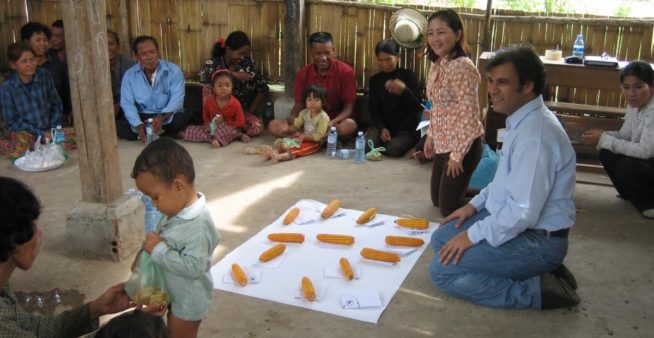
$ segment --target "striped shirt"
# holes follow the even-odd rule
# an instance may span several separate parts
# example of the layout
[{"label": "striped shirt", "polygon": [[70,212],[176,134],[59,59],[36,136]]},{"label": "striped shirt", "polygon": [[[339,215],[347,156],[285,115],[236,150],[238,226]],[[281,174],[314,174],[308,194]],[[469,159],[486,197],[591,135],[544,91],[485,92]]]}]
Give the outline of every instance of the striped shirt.
[{"label": "striped shirt", "polygon": [[63,111],[63,104],[56,90],[51,74],[46,70],[37,68],[31,84],[23,84],[15,71],[4,84],[0,88],[0,101],[2,105],[2,112],[8,131],[12,132],[25,131],[29,132],[37,136],[41,136],[42,130],[48,130],[55,127],[60,123],[60,119]]},{"label": "striped shirt", "polygon": [[478,99],[478,88],[480,81],[480,75],[471,60],[467,57],[461,57],[451,60],[441,58],[430,66],[426,87],[426,93],[432,104],[430,112],[430,124],[427,134],[433,141],[435,154],[450,153],[450,159],[460,163],[469,150],[474,140],[481,136],[484,132],[483,126],[479,118],[480,114]]}]

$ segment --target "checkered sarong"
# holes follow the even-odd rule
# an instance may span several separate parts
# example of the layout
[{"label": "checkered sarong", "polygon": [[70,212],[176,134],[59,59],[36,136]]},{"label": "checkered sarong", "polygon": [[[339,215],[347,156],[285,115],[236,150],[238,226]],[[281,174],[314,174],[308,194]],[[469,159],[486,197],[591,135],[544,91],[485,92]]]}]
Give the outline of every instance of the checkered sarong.
[{"label": "checkered sarong", "polygon": [[206,130],[204,126],[200,126],[192,125],[187,127],[184,132],[182,139],[186,141],[199,142],[210,142],[214,139],[218,140],[221,146],[225,146],[234,140],[238,136],[241,134],[237,129],[228,125],[224,123],[221,123],[216,126],[215,136],[212,138],[208,131]]}]

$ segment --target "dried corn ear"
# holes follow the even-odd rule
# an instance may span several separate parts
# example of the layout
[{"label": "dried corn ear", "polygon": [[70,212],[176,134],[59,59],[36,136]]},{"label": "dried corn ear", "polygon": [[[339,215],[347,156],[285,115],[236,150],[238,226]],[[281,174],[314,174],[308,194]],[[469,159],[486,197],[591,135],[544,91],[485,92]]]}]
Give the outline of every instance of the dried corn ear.
[{"label": "dried corn ear", "polygon": [[267,236],[267,238],[271,241],[279,242],[294,243],[303,243],[305,239],[305,238],[304,234],[298,233],[272,233]]},{"label": "dried corn ear", "polygon": [[341,204],[341,200],[339,199],[334,199],[326,206],[321,214],[322,218],[326,219],[330,217],[339,209]]},{"label": "dried corn ear", "polygon": [[247,276],[243,270],[238,264],[234,263],[231,267],[231,273],[232,277],[236,283],[242,286],[246,285],[248,280]]},{"label": "dried corn ear", "polygon": [[308,277],[307,278],[306,276],[302,278],[301,286],[303,295],[305,299],[312,302],[316,299],[316,295],[314,287],[311,281]]},{"label": "dried corn ear", "polygon": [[266,262],[280,255],[285,251],[286,247],[287,246],[281,243],[279,243],[264,252],[260,255],[259,260],[262,262]]},{"label": "dried corn ear", "polygon": [[298,216],[300,212],[300,210],[298,207],[294,207],[287,213],[283,221],[284,226],[285,225],[288,225],[294,221]]},{"label": "dried corn ear", "polygon": [[398,218],[395,222],[396,224],[400,226],[412,228],[425,229],[429,227],[429,223],[427,219],[423,218]]},{"label": "dried corn ear", "polygon": [[369,208],[362,214],[358,217],[357,222],[359,224],[364,224],[368,222],[374,218],[377,212],[377,209],[375,208]]},{"label": "dried corn ear", "polygon": [[423,239],[418,238],[399,236],[386,236],[385,239],[386,244],[394,246],[401,246],[418,247],[422,246],[424,243]]},{"label": "dried corn ear", "polygon": [[363,248],[360,253],[362,257],[372,260],[381,261],[385,262],[396,263],[400,261],[400,257],[398,254],[369,248]]},{"label": "dried corn ear", "polygon": [[347,245],[352,245],[354,242],[354,237],[349,235],[331,234],[319,234],[315,237],[320,241],[326,243],[334,244]]},{"label": "dried corn ear", "polygon": [[346,279],[351,280],[355,277],[354,276],[353,270],[347,258],[342,257],[341,259],[340,257],[339,263],[341,270],[343,274]]}]

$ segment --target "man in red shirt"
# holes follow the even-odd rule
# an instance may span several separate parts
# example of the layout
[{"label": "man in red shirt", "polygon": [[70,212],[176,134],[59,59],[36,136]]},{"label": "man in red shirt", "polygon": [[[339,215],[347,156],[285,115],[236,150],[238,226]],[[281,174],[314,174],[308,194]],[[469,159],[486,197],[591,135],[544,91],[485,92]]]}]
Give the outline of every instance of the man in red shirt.
[{"label": "man in red shirt", "polygon": [[332,35],[327,32],[317,32],[310,35],[309,39],[310,51],[313,63],[303,67],[296,75],[294,92],[295,102],[288,120],[274,120],[270,122],[268,129],[271,134],[277,137],[288,136],[285,132],[304,107],[306,102],[302,102],[302,93],[307,86],[318,85],[325,87],[328,93],[327,106],[322,108],[328,113],[330,119],[330,127],[335,125],[339,136],[350,136],[356,131],[357,125],[352,117],[356,96],[356,83],[353,69],[345,63],[333,57],[334,47]]}]

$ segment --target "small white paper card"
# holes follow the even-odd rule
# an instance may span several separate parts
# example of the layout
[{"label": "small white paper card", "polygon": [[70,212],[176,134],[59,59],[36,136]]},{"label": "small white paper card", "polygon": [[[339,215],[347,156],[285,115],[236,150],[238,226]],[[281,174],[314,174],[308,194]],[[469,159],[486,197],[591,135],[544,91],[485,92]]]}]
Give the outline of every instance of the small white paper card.
[{"label": "small white paper card", "polygon": [[382,307],[382,301],[378,290],[351,290],[346,293],[342,293],[340,296],[341,307],[344,309],[365,309],[378,308]]},{"label": "small white paper card", "polygon": [[410,236],[425,234],[430,232],[429,229],[416,229],[399,226],[396,226],[397,229],[406,234]]},{"label": "small white paper card", "polygon": [[[262,271],[258,269],[252,269],[250,270],[243,270],[246,274],[248,280],[248,284],[257,284],[261,281]],[[229,272],[224,275],[223,279],[223,283],[230,284],[236,284],[236,282],[233,278],[230,272]]]},{"label": "small white paper card", "polygon": [[269,261],[265,262],[257,261],[253,266],[261,268],[271,269],[275,269],[279,267],[287,255],[286,251],[279,256],[276,257]]},{"label": "small white paper card", "polygon": [[420,130],[421,134],[421,137],[424,137],[427,131],[430,121],[431,120],[424,120],[420,122],[417,127],[416,130]]},{"label": "small white paper card", "polygon": [[[344,277],[341,270],[340,265],[327,265],[324,269],[324,276],[325,278],[334,279],[344,279]],[[354,276],[354,279],[360,279],[360,270],[358,265],[351,264]]]},{"label": "small white paper card", "polygon": [[395,253],[401,256],[406,256],[414,252],[419,248],[417,247],[412,247],[392,246],[386,246],[381,250]]},{"label": "small white paper card", "polygon": [[329,243],[318,241],[318,245],[323,248],[330,249],[348,249],[352,248],[352,245],[345,245]]}]

